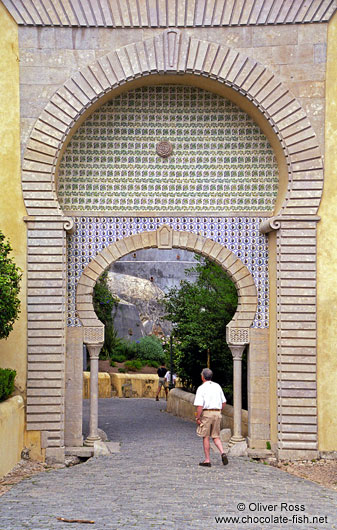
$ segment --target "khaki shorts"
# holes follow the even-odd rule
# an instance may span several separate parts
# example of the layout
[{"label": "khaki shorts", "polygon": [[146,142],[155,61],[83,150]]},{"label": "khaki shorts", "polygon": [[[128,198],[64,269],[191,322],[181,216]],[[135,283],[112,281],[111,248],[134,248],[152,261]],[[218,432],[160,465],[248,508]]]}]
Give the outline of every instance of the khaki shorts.
[{"label": "khaki shorts", "polygon": [[159,377],[158,385],[160,389],[162,387],[166,388],[167,386],[166,381],[164,377]]},{"label": "khaki shorts", "polygon": [[205,437],[210,436],[213,438],[220,438],[221,411],[212,411],[204,410],[200,418],[201,422],[197,427],[197,435],[204,438]]}]

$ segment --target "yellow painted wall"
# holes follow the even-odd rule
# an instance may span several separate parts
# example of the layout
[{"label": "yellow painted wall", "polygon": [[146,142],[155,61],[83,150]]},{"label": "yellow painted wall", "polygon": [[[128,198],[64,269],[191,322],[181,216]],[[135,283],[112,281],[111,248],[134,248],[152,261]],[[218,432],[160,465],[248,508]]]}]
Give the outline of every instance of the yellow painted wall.
[{"label": "yellow painted wall", "polygon": [[0,340],[0,368],[14,368],[17,372],[15,383],[20,392],[24,392],[26,384],[26,352],[27,348],[26,329],[27,325],[26,306],[26,227],[22,217],[26,214],[22,197],[20,167],[20,122],[19,89],[19,66],[18,33],[17,25],[2,4],[0,2],[0,190],[0,229],[9,239],[13,249],[12,256],[15,262],[24,272],[23,279],[21,283],[21,312],[20,317],[8,339]]},{"label": "yellow painted wall", "polygon": [[337,242],[336,238],[337,222],[337,15],[336,13],[328,25],[328,46],[326,92],[326,113],[325,136],[326,147],[325,154],[325,180],[323,196],[319,212],[321,220],[318,224],[318,257],[317,261],[318,271],[317,285],[318,289],[318,410],[319,432],[319,451],[337,451],[337,428],[336,413],[337,391],[337,262]]},{"label": "yellow painted wall", "polygon": [[22,396],[15,396],[1,403],[0,404],[0,477],[9,472],[20,459],[22,448],[23,450],[24,438],[24,404]]}]

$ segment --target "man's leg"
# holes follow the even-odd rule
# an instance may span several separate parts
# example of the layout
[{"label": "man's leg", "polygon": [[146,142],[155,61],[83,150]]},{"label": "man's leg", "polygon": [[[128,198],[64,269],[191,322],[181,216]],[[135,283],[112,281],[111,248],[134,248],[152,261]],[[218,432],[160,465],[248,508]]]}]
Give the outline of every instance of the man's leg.
[{"label": "man's leg", "polygon": [[158,387],[156,395],[156,398],[154,399],[159,400],[158,395],[159,395],[161,390],[161,386],[159,384]]},{"label": "man's leg", "polygon": [[207,463],[205,462],[209,463],[210,461],[210,443],[209,436],[207,436],[203,438],[203,446],[205,455],[205,459],[204,462]]},{"label": "man's leg", "polygon": [[220,438],[213,438],[213,441],[216,446],[218,449],[221,455],[223,465],[227,465],[228,463],[228,459],[226,454],[224,453],[222,444]]},{"label": "man's leg", "polygon": [[220,452],[220,454],[223,454],[224,453],[222,444],[220,438],[213,438],[213,441],[216,446]]}]

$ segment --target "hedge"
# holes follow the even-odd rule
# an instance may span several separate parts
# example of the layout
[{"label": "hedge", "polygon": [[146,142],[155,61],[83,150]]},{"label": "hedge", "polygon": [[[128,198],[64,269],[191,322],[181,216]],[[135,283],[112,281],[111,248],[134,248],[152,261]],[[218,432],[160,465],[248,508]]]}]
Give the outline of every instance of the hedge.
[{"label": "hedge", "polygon": [[16,371],[11,369],[1,369],[0,367],[0,402],[5,400],[13,393],[14,389],[14,382],[16,374]]}]

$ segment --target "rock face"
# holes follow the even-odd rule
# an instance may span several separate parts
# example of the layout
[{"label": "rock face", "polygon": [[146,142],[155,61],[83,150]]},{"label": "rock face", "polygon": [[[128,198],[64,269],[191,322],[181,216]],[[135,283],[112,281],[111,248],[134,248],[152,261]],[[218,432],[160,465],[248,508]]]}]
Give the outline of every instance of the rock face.
[{"label": "rock face", "polygon": [[[171,323],[164,319],[164,309],[161,302],[166,292],[173,287],[179,287],[181,280],[186,279],[185,270],[190,268],[196,264],[193,252],[180,250],[144,249],[123,257],[112,265],[108,274],[108,285],[112,293],[119,298],[120,302],[116,310],[114,324],[118,336],[133,340],[137,340],[146,335],[155,334],[159,336],[171,334]],[[193,281],[195,276],[191,275],[188,281]]]},{"label": "rock face", "polygon": [[153,333],[160,335],[168,334],[170,330],[170,324],[164,320],[164,309],[161,302],[164,296],[164,292],[150,280],[133,276],[113,272],[109,272],[107,282],[110,290],[114,296],[118,297],[120,301],[115,312],[114,325],[119,337],[137,340],[146,335]]},{"label": "rock face", "polygon": [[[118,337],[128,338],[134,340],[138,340],[147,334],[145,330],[140,316],[139,311],[135,305],[121,299],[115,311],[114,326],[117,331]],[[152,324],[149,332],[150,334],[152,331]]]}]

